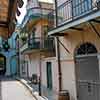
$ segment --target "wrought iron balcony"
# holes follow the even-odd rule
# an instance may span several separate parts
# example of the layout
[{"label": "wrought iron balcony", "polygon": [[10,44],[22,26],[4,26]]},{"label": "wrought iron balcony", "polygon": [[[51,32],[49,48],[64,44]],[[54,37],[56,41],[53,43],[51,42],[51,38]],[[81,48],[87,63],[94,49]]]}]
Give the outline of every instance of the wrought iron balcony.
[{"label": "wrought iron balcony", "polygon": [[55,46],[54,45],[54,38],[43,38],[45,39],[41,38],[37,37],[38,38],[30,38],[28,41],[28,45],[30,49],[35,49],[46,50],[50,50],[50,51],[54,50]]},{"label": "wrought iron balcony", "polygon": [[35,38],[28,38],[28,39],[24,45],[23,46],[22,45],[21,52],[25,52],[28,53],[26,52],[40,51],[44,51],[55,52],[55,49],[54,38],[42,38],[39,37]]},{"label": "wrought iron balcony", "polygon": [[[52,12],[48,14],[49,22],[49,23],[51,26],[50,25],[49,30],[53,30],[51,29],[56,28],[55,21],[56,23],[56,18],[57,20],[57,25],[58,27],[64,24],[66,24],[75,20],[81,18],[85,16],[90,16],[88,15],[94,12],[96,12],[100,10],[100,0],[66,0],[66,2],[65,2],[56,8],[57,11],[52,11]],[[100,15],[100,13],[99,15],[98,18]]]},{"label": "wrought iron balcony", "polygon": [[52,11],[52,7],[51,9],[47,8],[35,7],[33,8],[31,8],[27,10],[27,13],[25,17],[24,18],[23,23],[22,21],[23,28],[25,26],[27,22],[32,21],[34,22],[35,21],[39,19],[44,19],[42,18],[48,19],[48,14]]},{"label": "wrought iron balcony", "polygon": [[40,49],[40,38],[29,38],[28,41],[28,45],[30,49]]}]

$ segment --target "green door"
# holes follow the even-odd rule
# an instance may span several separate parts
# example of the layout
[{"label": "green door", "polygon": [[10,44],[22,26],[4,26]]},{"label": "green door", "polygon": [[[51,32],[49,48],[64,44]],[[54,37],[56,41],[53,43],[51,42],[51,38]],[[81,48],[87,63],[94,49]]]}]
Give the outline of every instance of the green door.
[{"label": "green door", "polygon": [[52,89],[52,66],[51,62],[47,62],[47,88]]}]

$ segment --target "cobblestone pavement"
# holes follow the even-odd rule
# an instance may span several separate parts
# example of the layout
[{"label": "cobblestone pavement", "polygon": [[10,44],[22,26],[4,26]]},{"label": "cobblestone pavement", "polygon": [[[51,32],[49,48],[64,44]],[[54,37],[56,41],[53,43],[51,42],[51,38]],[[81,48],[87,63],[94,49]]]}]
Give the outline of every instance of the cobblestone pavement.
[{"label": "cobblestone pavement", "polygon": [[35,100],[28,90],[19,82],[15,80],[8,78],[4,78],[0,79],[0,100]]}]

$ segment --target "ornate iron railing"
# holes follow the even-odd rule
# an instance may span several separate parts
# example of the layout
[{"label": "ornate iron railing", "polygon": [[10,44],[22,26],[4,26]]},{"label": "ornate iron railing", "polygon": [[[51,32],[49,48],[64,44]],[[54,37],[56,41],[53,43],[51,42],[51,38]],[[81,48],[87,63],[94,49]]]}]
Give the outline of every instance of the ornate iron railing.
[{"label": "ornate iron railing", "polygon": [[46,38],[34,37],[30,38],[30,36],[27,40],[21,47],[26,46],[24,45],[28,44],[28,48],[27,46],[28,50],[42,50],[55,51],[55,47],[54,38],[49,37],[51,38]]},{"label": "ornate iron railing", "polygon": [[51,51],[55,49],[54,38],[42,38],[39,37],[35,38],[29,38],[28,41],[28,45],[30,49],[35,49],[46,50],[50,50]]},{"label": "ornate iron railing", "polygon": [[47,8],[35,7],[33,8],[31,8],[27,10],[27,13],[22,23],[24,27],[25,24],[26,26],[26,24],[29,20],[33,21],[31,20],[42,19],[43,18],[48,19],[48,14],[52,11],[52,7],[51,9]]},{"label": "ornate iron railing", "polygon": [[[82,17],[89,14],[90,13],[91,13],[100,9],[100,0],[66,0],[66,2],[65,2],[59,6],[57,6],[59,7],[55,9],[58,11],[53,11],[52,12],[48,14],[49,22],[49,24],[53,24],[52,27],[49,27],[50,30],[55,27],[56,27],[55,23],[56,21],[56,17],[57,17],[57,27],[58,25],[59,26],[66,23],[74,20],[80,17]],[[57,12],[57,16],[56,15],[56,13],[54,12]]]}]

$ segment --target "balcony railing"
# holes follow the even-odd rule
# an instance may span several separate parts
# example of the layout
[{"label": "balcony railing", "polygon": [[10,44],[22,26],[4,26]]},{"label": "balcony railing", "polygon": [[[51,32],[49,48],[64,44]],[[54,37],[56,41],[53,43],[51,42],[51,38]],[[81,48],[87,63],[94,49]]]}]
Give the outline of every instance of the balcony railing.
[{"label": "balcony railing", "polygon": [[51,9],[47,8],[35,7],[33,8],[31,8],[27,10],[27,13],[23,21],[23,27],[30,19],[32,21],[33,19],[33,21],[37,19],[38,19],[42,18],[40,19],[44,18],[48,19],[48,14],[52,11],[52,7]]},{"label": "balcony railing", "polygon": [[29,10],[27,11],[29,16],[31,15],[35,16],[38,15],[36,16],[41,15],[48,15],[48,13],[49,13],[53,10],[51,9],[38,7],[34,7],[34,8],[27,9]]},{"label": "balcony railing", "polygon": [[[49,51],[55,51],[55,49],[54,38],[42,38],[39,37],[35,38],[30,38],[26,41],[27,42],[23,44],[22,48],[25,46],[28,46],[24,48],[26,49],[29,50],[39,50],[46,51],[44,50]],[[25,50],[23,49],[23,51],[27,51]],[[26,45],[26,44],[27,44],[28,45]]]},{"label": "balcony railing", "polygon": [[[59,6],[57,6],[59,7],[55,9],[57,9],[57,26],[59,26],[63,24],[67,23],[76,19],[80,17],[82,17],[91,13],[95,11],[98,11],[100,8],[100,0],[66,0],[66,2],[65,2]],[[56,21],[56,13],[55,13],[56,11],[52,11],[52,12],[48,14],[49,22],[50,25],[52,25],[52,27],[49,27],[50,31],[51,29],[56,27],[55,23]]]},{"label": "balcony railing", "polygon": [[47,38],[43,39],[38,37],[36,38],[30,38],[28,41],[29,48],[34,49],[47,50],[51,50],[49,51],[54,50],[55,46],[54,45],[54,38]]}]

